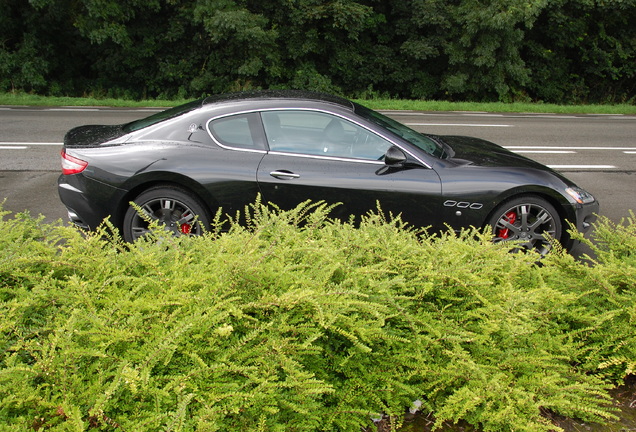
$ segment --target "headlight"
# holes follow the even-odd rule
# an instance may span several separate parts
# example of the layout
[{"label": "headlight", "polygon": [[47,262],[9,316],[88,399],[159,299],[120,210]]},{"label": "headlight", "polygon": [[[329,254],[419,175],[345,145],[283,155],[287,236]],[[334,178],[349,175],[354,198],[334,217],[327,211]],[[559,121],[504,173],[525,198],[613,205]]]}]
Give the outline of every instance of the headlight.
[{"label": "headlight", "polygon": [[594,202],[595,198],[588,192],[581,188],[577,187],[569,187],[565,189],[566,193],[574,199],[577,203],[582,204],[586,204]]}]

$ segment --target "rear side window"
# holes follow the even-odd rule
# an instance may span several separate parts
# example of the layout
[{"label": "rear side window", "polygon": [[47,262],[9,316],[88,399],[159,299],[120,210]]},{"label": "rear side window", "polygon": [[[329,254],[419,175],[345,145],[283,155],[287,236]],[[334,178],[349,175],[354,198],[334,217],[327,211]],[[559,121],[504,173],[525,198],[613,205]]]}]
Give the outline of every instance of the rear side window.
[{"label": "rear side window", "polygon": [[260,126],[257,114],[253,113],[245,113],[221,118],[213,120],[208,125],[209,131],[215,140],[224,146],[243,149],[262,150],[265,148],[259,132]]}]

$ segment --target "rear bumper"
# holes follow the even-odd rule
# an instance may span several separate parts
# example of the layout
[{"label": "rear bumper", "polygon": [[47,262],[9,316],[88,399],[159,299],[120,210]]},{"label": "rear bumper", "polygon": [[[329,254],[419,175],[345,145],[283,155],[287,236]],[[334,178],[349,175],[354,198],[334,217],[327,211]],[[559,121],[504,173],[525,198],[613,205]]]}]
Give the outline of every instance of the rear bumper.
[{"label": "rear bumper", "polygon": [[75,175],[61,175],[58,179],[58,192],[60,199],[67,209],[69,218],[71,222],[80,228],[87,230],[95,230],[107,217],[116,218],[112,222],[117,226],[117,210],[115,206],[119,201],[116,197],[123,195],[123,191],[85,177],[80,174]]}]

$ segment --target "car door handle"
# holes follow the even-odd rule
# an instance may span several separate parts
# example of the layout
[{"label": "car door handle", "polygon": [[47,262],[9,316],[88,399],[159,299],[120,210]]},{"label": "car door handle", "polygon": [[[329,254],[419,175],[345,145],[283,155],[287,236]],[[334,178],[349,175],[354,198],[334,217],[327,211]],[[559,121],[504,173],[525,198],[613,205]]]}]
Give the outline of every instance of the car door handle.
[{"label": "car door handle", "polygon": [[298,178],[300,177],[300,175],[287,171],[277,171],[279,170],[270,172],[271,176],[276,178],[286,180]]}]

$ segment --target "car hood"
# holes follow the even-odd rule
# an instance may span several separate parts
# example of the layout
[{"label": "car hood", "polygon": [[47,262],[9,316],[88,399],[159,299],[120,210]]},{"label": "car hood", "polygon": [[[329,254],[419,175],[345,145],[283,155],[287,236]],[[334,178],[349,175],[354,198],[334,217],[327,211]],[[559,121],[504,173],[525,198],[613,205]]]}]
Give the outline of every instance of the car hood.
[{"label": "car hood", "polygon": [[127,134],[126,133],[121,125],[87,125],[74,128],[67,132],[64,138],[64,147],[89,147],[99,145],[120,137]]},{"label": "car hood", "polygon": [[546,171],[548,168],[541,164],[525,157],[512,152],[496,144],[479,138],[460,136],[439,136],[438,139],[451,148],[448,160],[459,165],[469,165],[489,167],[523,167],[538,168]]}]

